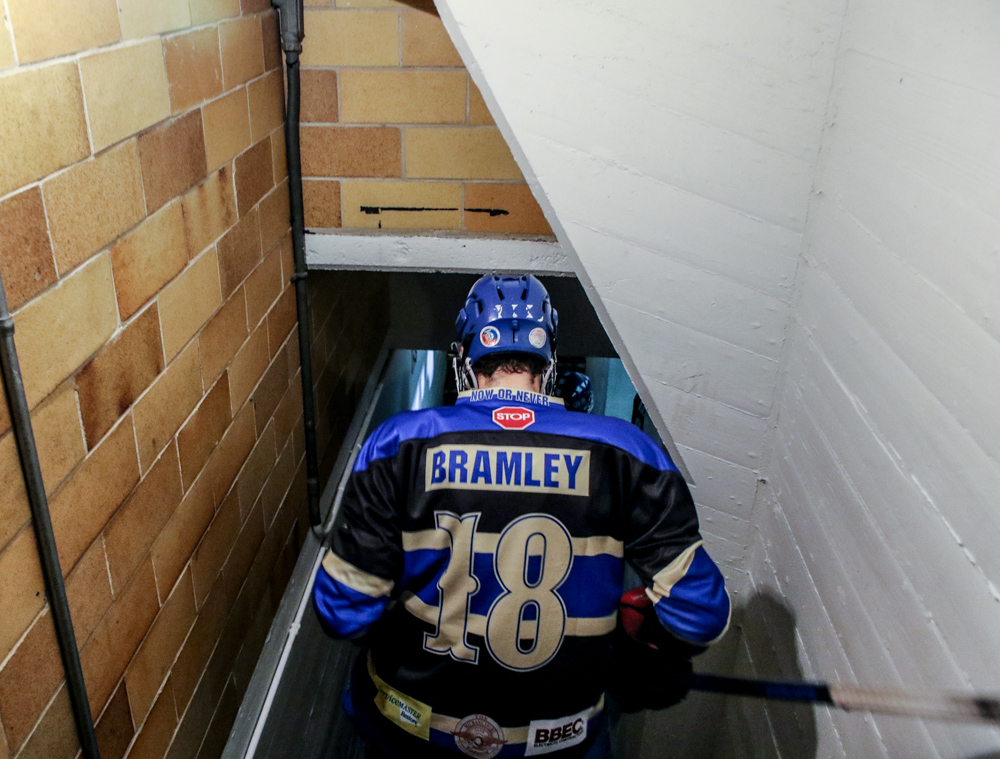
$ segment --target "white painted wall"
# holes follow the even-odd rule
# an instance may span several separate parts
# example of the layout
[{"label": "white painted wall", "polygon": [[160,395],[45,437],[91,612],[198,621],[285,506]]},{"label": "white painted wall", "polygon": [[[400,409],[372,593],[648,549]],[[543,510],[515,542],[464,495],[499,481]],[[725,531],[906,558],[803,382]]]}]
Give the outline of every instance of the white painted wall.
[{"label": "white painted wall", "polygon": [[707,540],[716,558],[738,573],[751,531],[750,512],[767,440],[785,328],[823,124],[844,0],[813,3],[807,11],[772,0],[632,0],[623,4],[577,0],[479,2],[475,0],[439,0],[439,11],[585,287],[648,407],[659,411],[662,437],[688,467],[699,503],[705,507]]},{"label": "white painted wall", "polygon": [[[741,625],[735,669],[744,674],[919,687],[1000,690],[1000,293],[1000,5],[994,0],[808,0],[630,0],[619,2],[438,0],[439,10],[550,220],[648,403],[660,413],[694,478],[708,543],[737,590]],[[998,757],[1000,734],[990,729],[733,701],[715,752],[720,756]],[[629,755],[663,756],[678,725],[667,718],[635,728],[645,736]],[[703,745],[684,755],[710,756]]]},{"label": "white painted wall", "polygon": [[[779,415],[768,472],[770,482],[754,512],[766,547],[747,568],[757,584],[781,590],[799,613],[800,646],[814,673],[878,684],[1000,690],[1000,401],[1000,334],[996,319],[1000,286],[1000,5],[984,0],[938,3],[927,0],[873,0],[849,5],[838,55],[830,114],[809,213],[797,298],[782,360],[783,388],[776,402]],[[1000,751],[1000,734],[986,729],[837,714],[830,754],[965,757]]]}]

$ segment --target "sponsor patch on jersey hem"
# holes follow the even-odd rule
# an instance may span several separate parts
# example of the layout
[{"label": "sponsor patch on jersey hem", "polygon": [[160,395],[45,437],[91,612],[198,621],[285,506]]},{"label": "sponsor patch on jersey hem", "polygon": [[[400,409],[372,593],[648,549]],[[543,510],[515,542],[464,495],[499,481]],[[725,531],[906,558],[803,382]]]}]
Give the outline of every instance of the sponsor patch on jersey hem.
[{"label": "sponsor patch on jersey hem", "polygon": [[404,694],[390,686],[377,675],[369,651],[367,664],[369,675],[376,687],[375,705],[383,716],[410,734],[429,741],[432,710],[430,706]]},{"label": "sponsor patch on jersey hem", "polygon": [[541,755],[580,744],[586,739],[588,730],[588,718],[593,715],[593,709],[586,709],[574,715],[562,718],[550,720],[534,720],[530,722],[528,733],[528,739],[525,751],[525,756]]},{"label": "sponsor patch on jersey hem", "polygon": [[463,718],[457,725],[453,733],[456,745],[464,754],[480,759],[491,759],[500,753],[507,741],[503,728],[488,716],[481,714],[474,714]]}]

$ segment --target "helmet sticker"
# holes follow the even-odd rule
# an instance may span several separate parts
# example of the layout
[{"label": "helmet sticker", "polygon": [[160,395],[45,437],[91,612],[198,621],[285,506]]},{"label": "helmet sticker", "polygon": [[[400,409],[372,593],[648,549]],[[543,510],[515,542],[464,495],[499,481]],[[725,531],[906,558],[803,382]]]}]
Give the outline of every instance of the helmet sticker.
[{"label": "helmet sticker", "polygon": [[536,326],[529,334],[529,343],[534,347],[540,349],[546,344],[547,337],[544,329]]},{"label": "helmet sticker", "polygon": [[480,340],[483,346],[487,348],[495,347],[500,341],[500,334],[498,329],[492,326],[485,326],[480,332]]}]

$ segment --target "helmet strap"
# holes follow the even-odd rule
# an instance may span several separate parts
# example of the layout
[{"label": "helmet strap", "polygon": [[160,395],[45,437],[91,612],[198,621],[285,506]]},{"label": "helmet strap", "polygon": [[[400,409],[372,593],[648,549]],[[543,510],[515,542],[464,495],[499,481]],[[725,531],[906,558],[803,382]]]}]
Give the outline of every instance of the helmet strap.
[{"label": "helmet strap", "polygon": [[460,355],[452,355],[452,366],[457,390],[461,393],[469,389],[478,389],[478,384],[475,374],[472,369],[471,362],[467,357],[464,361]]},{"label": "helmet strap", "polygon": [[[475,373],[472,368],[472,364],[469,358],[462,359],[461,355],[455,354],[452,357],[452,364],[457,390],[463,392],[469,389],[478,389],[478,383]],[[542,393],[550,396],[556,393],[556,358],[554,353],[542,374],[540,385]]]},{"label": "helmet strap", "polygon": [[471,359],[465,358],[463,365],[463,377],[467,385],[464,389],[478,389],[478,384],[475,373],[472,368]]},{"label": "helmet strap", "polygon": [[541,380],[541,390],[544,395],[551,396],[555,394],[556,378],[556,358],[554,353],[552,358],[549,362],[544,371]]},{"label": "helmet strap", "polygon": [[465,389],[464,384],[459,368],[460,357],[456,355],[452,357],[452,367],[457,391],[462,393]]}]

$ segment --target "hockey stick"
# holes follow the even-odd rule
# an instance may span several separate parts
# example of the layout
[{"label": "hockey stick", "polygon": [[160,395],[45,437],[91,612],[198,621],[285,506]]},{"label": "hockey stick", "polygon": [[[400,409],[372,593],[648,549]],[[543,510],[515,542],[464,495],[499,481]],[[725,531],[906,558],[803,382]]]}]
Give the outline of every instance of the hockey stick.
[{"label": "hockey stick", "polygon": [[931,719],[982,722],[1000,724],[1000,697],[928,691],[918,693],[896,689],[881,689],[847,685],[831,685],[823,683],[790,683],[693,674],[690,685],[693,690],[776,700],[821,703],[848,711],[862,710],[872,712]]}]

